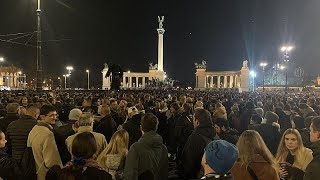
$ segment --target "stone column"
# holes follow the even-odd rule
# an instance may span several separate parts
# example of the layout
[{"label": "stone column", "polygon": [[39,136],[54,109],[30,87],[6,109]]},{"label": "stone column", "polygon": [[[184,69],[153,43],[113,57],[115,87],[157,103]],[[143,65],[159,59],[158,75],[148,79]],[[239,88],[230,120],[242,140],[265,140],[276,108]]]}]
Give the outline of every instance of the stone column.
[{"label": "stone column", "polygon": [[142,77],[142,88],[145,88],[145,77]]},{"label": "stone column", "polygon": [[219,75],[218,77],[217,75],[217,88],[220,88],[221,83],[220,80],[221,80]]},{"label": "stone column", "polygon": [[122,85],[122,87],[126,87],[126,78],[127,77],[123,76]]},{"label": "stone column", "polygon": [[213,88],[213,76],[210,76],[210,88]]},{"label": "stone column", "polygon": [[157,28],[158,34],[158,71],[164,72],[163,71],[163,37],[165,30],[163,28],[159,28],[158,30]]},{"label": "stone column", "polygon": [[229,88],[233,88],[234,87],[233,82],[234,84],[234,76],[232,76],[234,75],[230,76],[230,84]]},{"label": "stone column", "polygon": [[132,86],[132,77],[130,75],[129,80],[129,88],[133,87]]},{"label": "stone column", "polygon": [[227,88],[227,76],[224,76],[224,88]]},{"label": "stone column", "polygon": [[138,75],[136,78],[136,88],[140,87],[139,86],[138,82],[140,81],[138,81],[139,79]]}]

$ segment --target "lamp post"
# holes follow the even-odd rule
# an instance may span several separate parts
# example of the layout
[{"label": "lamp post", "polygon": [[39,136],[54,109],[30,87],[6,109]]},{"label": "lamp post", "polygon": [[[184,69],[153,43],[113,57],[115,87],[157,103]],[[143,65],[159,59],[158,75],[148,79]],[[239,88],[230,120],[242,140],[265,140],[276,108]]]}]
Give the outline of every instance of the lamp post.
[{"label": "lamp post", "polygon": [[59,83],[59,89],[61,89],[61,79],[62,78],[58,77]]},{"label": "lamp post", "polygon": [[285,76],[286,79],[285,90],[287,93],[288,89],[288,62],[290,61],[289,58],[289,52],[294,48],[291,46],[283,46],[282,48],[281,46],[281,51],[284,52],[284,65],[285,63],[284,69],[286,70],[285,74],[286,78]]},{"label": "lamp post", "polygon": [[65,77],[69,77],[69,86],[71,89],[71,72],[74,70],[73,66],[66,66],[66,71],[67,69],[68,73],[67,75],[69,75]]},{"label": "lamp post", "polygon": [[36,89],[38,90],[42,90],[42,70],[41,53],[41,42],[42,44],[41,37],[41,4],[41,0],[37,0],[37,11],[36,9],[37,15],[37,64],[36,69],[37,67],[36,78]]},{"label": "lamp post", "polygon": [[63,89],[67,89],[67,78],[68,76],[69,78],[70,74],[64,74],[63,76],[65,80],[64,84],[65,86],[64,85],[65,88]]},{"label": "lamp post", "polygon": [[89,91],[90,87],[90,75],[89,77],[90,72],[87,68],[86,72],[87,74],[87,88]]},{"label": "lamp post", "polygon": [[252,80],[253,91],[255,91],[255,82],[256,72],[254,71],[250,71],[250,76],[252,77],[253,81]]},{"label": "lamp post", "polygon": [[268,64],[264,62],[260,63],[261,68],[262,66],[263,74],[263,91],[265,91],[265,68]]}]

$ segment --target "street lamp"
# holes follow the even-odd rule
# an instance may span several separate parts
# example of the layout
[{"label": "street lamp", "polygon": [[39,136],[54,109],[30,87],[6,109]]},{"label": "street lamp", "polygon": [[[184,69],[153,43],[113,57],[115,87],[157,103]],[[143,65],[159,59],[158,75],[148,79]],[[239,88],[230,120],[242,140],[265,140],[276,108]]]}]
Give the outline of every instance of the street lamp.
[{"label": "street lamp", "polygon": [[287,92],[288,88],[288,78],[287,67],[283,65],[280,65],[280,70],[284,70],[285,69],[286,70],[285,79],[285,89]]},{"label": "street lamp", "polygon": [[36,78],[37,79],[36,84],[36,88],[37,90],[41,90],[42,88],[42,70],[41,53],[41,42],[42,44],[41,35],[41,4],[41,0],[37,0],[37,11],[36,9],[37,15],[37,55]]},{"label": "street lamp", "polygon": [[286,72],[286,85],[285,89],[287,93],[288,89],[288,81],[287,83],[288,79],[288,64],[287,64],[289,61],[289,52],[294,48],[291,46],[283,46],[282,48],[281,46],[281,51],[284,52],[284,62],[286,66],[285,68],[286,70],[285,74]]},{"label": "street lamp", "polygon": [[254,71],[250,71],[250,76],[252,77],[253,81],[252,80],[253,92],[255,89],[255,81],[254,80],[256,76],[256,72]]},{"label": "street lamp", "polygon": [[268,64],[264,62],[261,62],[260,65],[262,67],[263,71],[263,91],[265,91],[265,68]]},{"label": "street lamp", "polygon": [[62,78],[58,77],[59,83],[59,89],[61,89],[61,79]]},{"label": "street lamp", "polygon": [[0,62],[4,62],[5,59],[2,57],[0,57]]},{"label": "street lamp", "polygon": [[64,85],[65,83],[65,88],[63,89],[67,89],[67,77],[71,76],[69,75],[71,74],[64,74],[63,76],[65,80]]},{"label": "street lamp", "polygon": [[65,77],[69,77],[69,85],[71,89],[71,74],[72,70],[74,70],[73,66],[66,66],[66,70],[68,71],[68,76]]},{"label": "street lamp", "polygon": [[90,87],[90,76],[89,75],[90,71],[88,69],[86,70],[87,74],[87,79],[88,77],[87,84],[87,88],[89,91]]}]

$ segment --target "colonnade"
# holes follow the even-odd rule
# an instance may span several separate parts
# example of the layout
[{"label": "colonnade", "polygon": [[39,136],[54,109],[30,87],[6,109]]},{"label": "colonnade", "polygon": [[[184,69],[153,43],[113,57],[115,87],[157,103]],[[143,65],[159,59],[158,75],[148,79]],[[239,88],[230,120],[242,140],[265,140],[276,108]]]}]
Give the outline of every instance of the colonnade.
[{"label": "colonnade", "polygon": [[206,75],[206,79],[205,86],[207,88],[239,88],[240,86],[240,75],[236,74],[232,74],[234,75]]}]

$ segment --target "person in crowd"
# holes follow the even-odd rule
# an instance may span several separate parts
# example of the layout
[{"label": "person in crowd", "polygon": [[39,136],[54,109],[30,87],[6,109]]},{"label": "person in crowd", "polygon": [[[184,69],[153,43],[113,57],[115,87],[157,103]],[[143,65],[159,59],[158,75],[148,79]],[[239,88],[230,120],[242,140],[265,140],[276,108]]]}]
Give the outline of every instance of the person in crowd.
[{"label": "person in crowd", "polygon": [[123,120],[119,117],[118,110],[118,103],[116,99],[112,98],[111,97],[110,102],[111,115],[115,122],[116,122],[117,126],[118,128],[118,126],[123,124],[124,122],[121,121]]},{"label": "person in crowd", "polygon": [[238,140],[239,136],[238,135],[238,131],[235,129],[229,127],[228,123],[225,119],[219,118],[217,120],[216,118],[215,124],[214,122],[216,132],[220,139],[225,140],[228,142],[233,143],[231,144],[236,144]]},{"label": "person in crowd", "polygon": [[314,109],[314,110],[319,116],[320,112],[320,107],[315,103],[317,102],[315,98],[311,97],[309,99],[308,97],[307,104],[308,106]]},{"label": "person in crowd", "polygon": [[220,103],[216,103],[215,112],[214,111],[213,116],[212,118],[214,123],[216,119],[221,118],[226,120],[227,122],[227,112],[224,106]]},{"label": "person in crowd", "polygon": [[304,147],[300,133],[295,129],[287,129],[284,133],[281,139],[278,149],[276,157],[276,161],[280,166],[280,176],[282,179],[286,179],[299,180],[303,178],[304,172],[307,166],[313,158],[311,150]]},{"label": "person in crowd", "polygon": [[63,163],[64,164],[71,160],[71,156],[66,146],[65,142],[67,138],[75,133],[73,129],[74,123],[79,120],[80,117],[82,113],[81,109],[75,108],[70,111],[68,119],[70,120],[66,121],[66,124],[55,129],[55,138],[58,148],[61,159]]},{"label": "person in crowd", "polygon": [[239,158],[231,170],[231,172],[235,180],[241,180],[262,179],[275,180],[279,180],[279,176],[277,170],[277,166],[275,160],[273,156],[265,144],[262,138],[259,133],[253,130],[245,130],[241,135],[237,143],[237,147],[239,151]]},{"label": "person in crowd", "polygon": [[230,127],[235,129],[238,130],[240,129],[240,115],[239,108],[237,103],[234,103],[231,108],[231,112],[228,116],[228,120]]},{"label": "person in crowd", "polygon": [[58,112],[59,116],[59,121],[60,119],[63,123],[64,122],[68,121],[68,117],[70,113],[70,112],[73,108],[74,110],[73,99],[69,98],[66,98],[64,104],[63,104]]},{"label": "person in crowd", "polygon": [[277,151],[278,146],[281,138],[280,129],[280,125],[277,123],[279,118],[277,114],[273,112],[269,111],[267,111],[265,115],[265,119],[263,121],[259,126],[255,126],[255,130],[260,134],[264,141],[267,146],[271,152],[271,153],[275,155]]},{"label": "person in crowd", "polygon": [[194,115],[193,120],[194,130],[190,136],[189,136],[182,153],[181,158],[181,163],[179,169],[179,173],[182,178],[189,179],[193,179],[202,177],[202,174],[200,173],[201,165],[201,161],[204,151],[203,151],[207,144],[215,139],[216,133],[212,121],[210,112],[204,109],[197,108]]},{"label": "person in crowd", "polygon": [[86,99],[85,97],[82,103],[82,110],[81,108],[82,112],[94,113],[93,109],[92,108],[92,98],[91,100],[88,96]]},{"label": "person in crowd", "polygon": [[97,159],[97,161],[100,165],[103,168],[109,173],[112,175],[113,180],[117,180],[123,178],[123,172],[125,164],[125,160],[128,152],[129,136],[128,132],[126,130],[122,129],[115,132],[112,137],[108,145],[102,152]]},{"label": "person in crowd", "polygon": [[138,110],[135,106],[131,106],[133,107],[128,108],[128,117],[129,115],[127,122],[123,124],[123,129],[125,129],[129,134],[129,147],[134,143],[138,141],[140,138],[142,134],[140,130],[140,125],[142,114],[140,114]]},{"label": "person in crowd", "polygon": [[185,144],[188,138],[192,132],[193,130],[192,113],[191,115],[192,106],[186,103],[184,103],[183,106],[183,111],[179,119],[176,120],[175,131],[175,140],[177,147],[177,160],[180,160],[181,155]]},{"label": "person in crowd", "polygon": [[239,129],[236,129],[240,132],[238,133],[241,133],[246,130],[248,129],[248,124],[249,126],[252,115],[254,112],[254,106],[253,102],[249,101],[245,104],[245,109],[243,113],[241,114],[240,119],[240,124]]},{"label": "person in crowd", "polygon": [[194,109],[199,108],[204,108],[203,102],[201,101],[197,101],[194,105]]},{"label": "person in crowd", "polygon": [[37,124],[37,120],[39,116],[40,112],[40,110],[37,106],[30,104],[26,107],[26,114],[21,116],[18,120],[14,121],[8,125],[7,132],[7,137],[8,141],[6,145],[6,147],[8,150],[8,154],[12,156],[17,162],[21,162],[22,157],[24,152],[27,147],[27,142],[28,136],[33,127]]},{"label": "person in crowd", "polygon": [[162,101],[161,103],[160,101],[159,107],[159,111],[156,115],[158,119],[159,123],[158,127],[157,132],[163,139],[165,145],[167,143],[166,140],[167,140],[168,128],[168,123],[166,115],[166,113],[168,110],[167,103]]},{"label": "person in crowd", "polygon": [[0,177],[6,180],[15,180],[19,178],[21,174],[21,172],[19,168],[18,163],[15,159],[9,157],[6,151],[5,146],[5,145],[7,141],[4,132],[0,130]]},{"label": "person in crowd", "polygon": [[28,102],[29,102],[27,97],[25,96],[23,96],[20,100],[20,104],[21,106],[26,107],[28,106]]},{"label": "person in crowd", "polygon": [[77,134],[72,143],[72,148],[73,160],[67,163],[65,167],[61,168],[60,166],[53,166],[49,171],[46,176],[46,180],[67,180],[71,179],[80,180],[112,180],[112,176],[103,169],[95,160],[94,156],[97,150],[97,146],[95,136],[90,132],[83,132],[78,134]]},{"label": "person in crowd", "polygon": [[254,113],[260,116],[258,117],[261,117],[261,120],[264,116],[264,112],[263,108],[255,108],[254,110],[256,111]]},{"label": "person in crowd", "polygon": [[107,141],[108,142],[109,142],[112,136],[116,131],[117,129],[116,123],[113,119],[111,115],[111,111],[109,106],[105,105],[103,105],[100,113],[101,117],[100,121],[94,124],[94,131],[100,133],[104,135]]},{"label": "person in crowd", "polygon": [[230,171],[234,164],[237,160],[239,156],[239,152],[236,146],[226,141],[222,140],[214,140],[207,145],[205,152],[202,158],[202,162],[201,162],[204,172],[204,176],[200,179],[211,180],[219,179],[228,180],[233,180],[233,178],[230,172]]},{"label": "person in crowd", "polygon": [[84,113],[79,117],[78,124],[79,122],[79,127],[76,134],[70,136],[66,139],[66,143],[68,150],[72,157],[72,144],[74,140],[75,137],[79,134],[85,132],[90,132],[94,135],[96,142],[97,147],[96,150],[97,150],[94,156],[96,159],[103,150],[104,150],[107,145],[107,143],[106,139],[104,135],[96,132],[93,132],[93,117],[91,113]]},{"label": "person in crowd", "polygon": [[175,137],[176,137],[175,134],[176,128],[175,130],[176,124],[176,123],[181,116],[182,110],[178,102],[177,102],[170,104],[170,111],[171,115],[168,119],[168,132],[167,147],[170,154],[170,158],[174,160],[177,152],[177,145]]},{"label": "person in crowd", "polygon": [[300,104],[299,105],[299,109],[302,114],[303,118],[306,118],[310,116],[318,116],[318,115],[314,110],[314,109],[307,105],[308,104],[302,103]]},{"label": "person in crowd", "polygon": [[310,148],[311,144],[310,139],[310,126],[312,122],[312,120],[314,117],[315,116],[310,116],[306,118],[303,122],[303,126],[298,124],[297,123],[296,128],[299,132],[302,138],[303,145],[307,148]]},{"label": "person in crowd", "polygon": [[223,106],[224,106],[227,112],[227,116],[228,115],[231,113],[231,108],[233,105],[233,100],[232,95],[228,94],[226,97],[225,102],[223,102]]},{"label": "person in crowd", "polygon": [[288,129],[293,128],[292,125],[292,123],[290,117],[291,112],[289,111],[284,111],[282,107],[280,106],[279,106],[275,108],[275,112],[278,116],[279,118],[278,122],[281,128],[281,132],[282,132],[281,134]]},{"label": "person in crowd", "polygon": [[148,113],[143,116],[141,122],[141,126],[142,136],[139,141],[135,143],[130,147],[127,158],[125,163],[124,176],[125,180],[145,179],[162,180],[168,178],[168,152],[166,147],[163,143],[161,136],[156,133],[158,125],[158,120],[156,116],[152,114]]},{"label": "person in crowd", "polygon": [[118,109],[117,112],[120,120],[119,121],[123,123],[124,122],[125,122],[127,115],[127,104],[128,104],[126,100],[121,100],[119,103]]},{"label": "person in crowd", "polygon": [[2,130],[4,132],[8,131],[7,130],[8,125],[12,122],[19,119],[20,113],[20,105],[17,103],[9,103],[6,107],[7,113],[5,117],[1,119],[0,120],[0,130]]},{"label": "person in crowd", "polygon": [[264,112],[270,111],[273,112],[274,110],[274,104],[271,96],[268,95],[266,98],[266,100],[263,107]]},{"label": "person in crowd", "polygon": [[313,159],[308,165],[306,168],[305,174],[303,180],[315,180],[319,179],[320,175],[320,170],[319,172],[320,166],[320,116],[319,116],[312,118],[312,122],[310,126],[310,141],[312,144],[310,147],[313,152]]},{"label": "person in crowd", "polygon": [[48,169],[55,165],[62,167],[62,164],[58,150],[55,140],[53,132],[52,133],[53,127],[57,118],[57,113],[55,107],[51,105],[43,105],[40,109],[40,121],[33,127],[28,136],[27,147],[31,147],[35,161],[37,176],[37,180],[44,180]]}]

